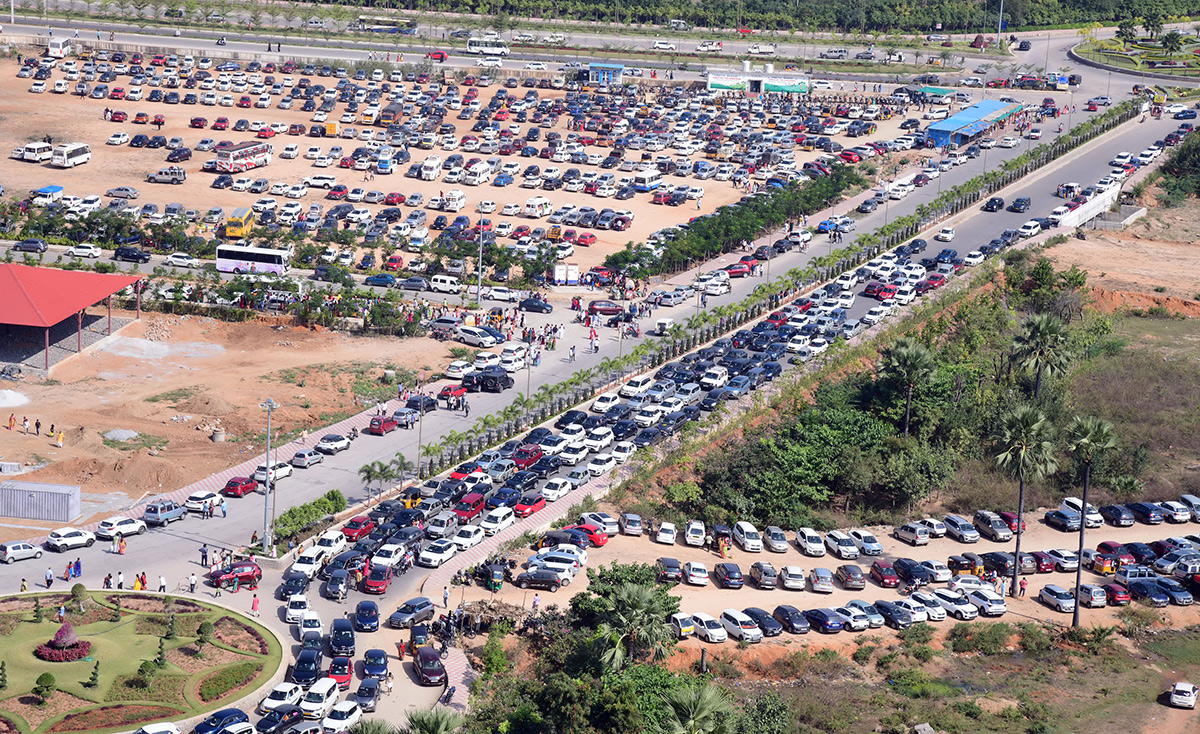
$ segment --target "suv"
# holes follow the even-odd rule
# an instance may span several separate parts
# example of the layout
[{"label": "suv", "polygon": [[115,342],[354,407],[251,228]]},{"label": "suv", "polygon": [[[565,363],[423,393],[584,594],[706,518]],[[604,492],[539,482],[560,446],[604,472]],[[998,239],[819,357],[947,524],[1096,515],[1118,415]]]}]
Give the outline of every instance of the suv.
[{"label": "suv", "polygon": [[734,609],[727,609],[722,612],[720,620],[727,633],[731,637],[748,642],[761,642],[763,638],[762,631],[750,617],[742,612]]},{"label": "suv", "polygon": [[142,264],[150,262],[151,258],[150,254],[135,247],[119,247],[114,251],[113,260],[122,261],[134,262]]},{"label": "suv", "polygon": [[843,560],[852,560],[859,558],[859,551],[857,546],[847,533],[839,530],[834,530],[827,534],[825,540],[825,545],[833,555]]},{"label": "suv", "polygon": [[1006,542],[1012,539],[1013,534],[1008,524],[995,513],[988,511],[982,510],[975,513],[973,523],[980,535],[996,542]]},{"label": "suv", "polygon": [[947,536],[965,544],[974,543],[980,541],[980,535],[973,525],[964,518],[956,515],[946,515],[943,521],[946,528]]},{"label": "suv", "polygon": [[171,522],[184,519],[187,515],[186,507],[170,500],[162,500],[150,503],[143,512],[143,519],[147,525],[167,525]]},{"label": "suv", "polygon": [[744,584],[744,577],[738,565],[730,562],[716,564],[713,575],[717,585],[729,589],[740,589]]},{"label": "suv", "polygon": [[776,570],[770,562],[760,561],[753,564],[750,569],[750,577],[753,583],[760,589],[768,590],[775,589],[778,581],[778,575]]}]

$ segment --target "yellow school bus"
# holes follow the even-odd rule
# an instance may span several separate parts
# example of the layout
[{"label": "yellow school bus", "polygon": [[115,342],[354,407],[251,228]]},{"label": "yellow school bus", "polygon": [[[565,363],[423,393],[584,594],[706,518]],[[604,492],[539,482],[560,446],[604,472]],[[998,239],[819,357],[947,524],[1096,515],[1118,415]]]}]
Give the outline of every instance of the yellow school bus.
[{"label": "yellow school bus", "polygon": [[225,221],[225,237],[229,239],[238,239],[246,237],[249,233],[254,223],[254,219],[253,212],[248,208],[237,208],[230,217]]}]

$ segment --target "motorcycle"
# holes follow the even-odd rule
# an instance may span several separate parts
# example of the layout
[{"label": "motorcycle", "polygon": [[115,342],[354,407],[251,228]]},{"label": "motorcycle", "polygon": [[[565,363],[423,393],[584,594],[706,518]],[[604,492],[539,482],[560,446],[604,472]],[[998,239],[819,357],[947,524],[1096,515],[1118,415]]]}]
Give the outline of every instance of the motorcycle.
[{"label": "motorcycle", "polygon": [[225,46],[227,41],[225,37],[223,36],[219,38],[218,38],[216,42],[217,47],[218,46]]},{"label": "motorcycle", "polygon": [[358,438],[359,432],[356,426],[350,430],[348,435],[348,439],[352,441]]},{"label": "motorcycle", "polygon": [[909,596],[916,591],[920,589],[923,584],[920,580],[915,579],[900,590],[901,596]]}]

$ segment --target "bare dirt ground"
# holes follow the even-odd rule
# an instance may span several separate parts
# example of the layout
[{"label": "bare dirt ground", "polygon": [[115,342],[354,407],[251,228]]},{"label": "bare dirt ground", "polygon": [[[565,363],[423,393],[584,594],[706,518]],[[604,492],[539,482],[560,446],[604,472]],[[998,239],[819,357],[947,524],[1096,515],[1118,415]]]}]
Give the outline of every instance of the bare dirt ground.
[{"label": "bare dirt ground", "polygon": [[[282,433],[326,423],[330,415],[362,409],[355,405],[356,388],[378,383],[384,365],[420,371],[450,358],[444,346],[432,340],[411,341],[369,339],[260,322],[230,324],[206,318],[151,315],[137,321],[96,348],[58,367],[50,384],[22,383],[14,387],[31,401],[17,408],[17,430],[4,434],[3,460],[49,464],[43,469],[24,475],[23,479],[85,485],[85,492],[137,496],[148,490],[174,489],[242,461],[259,446],[260,403],[269,392],[286,406],[273,414]],[[102,434],[114,428],[134,430],[143,436],[128,443],[139,448],[117,448],[105,444]],[[42,421],[42,436],[21,434],[20,421],[25,415]],[[66,431],[65,447],[57,449],[46,435],[51,424]],[[28,536],[28,528],[0,526],[0,538]],[[224,427],[230,440],[216,444],[209,439],[212,426]],[[98,518],[83,517],[82,524]]]},{"label": "bare dirt ground", "polygon": [[[204,159],[215,158],[215,153],[196,152],[192,160],[181,165],[189,172],[189,180],[177,186],[144,183],[146,175],[164,167],[167,150],[105,145],[112,132],[180,137],[192,149],[203,138],[241,142],[252,139],[255,133],[231,131],[237,119],[310,124],[311,113],[273,108],[264,109],[84,99],[72,94],[29,94],[30,79],[17,79],[15,63],[0,68],[0,92],[10,101],[0,116],[0,182],[7,192],[20,194],[46,185],[63,185],[68,195],[102,194],[115,185],[134,185],[142,194],[135,204],[158,203],[160,210],[172,201],[203,211],[219,205],[229,214],[237,207],[249,207],[261,195],[209,188],[214,175],[199,172]],[[522,217],[502,217],[499,212],[507,202],[523,205],[529,196],[544,195],[557,207],[562,204],[631,210],[637,216],[626,232],[596,230],[598,242],[590,248],[579,248],[570,260],[586,270],[631,241],[642,242],[652,231],[709,212],[746,194],[729,183],[668,177],[669,181],[703,186],[705,193],[699,210],[693,200],[677,208],[651,204],[650,194],[639,194],[632,200],[601,199],[581,193],[521,189],[515,184],[502,188],[420,181],[402,176],[404,171],[366,181],[363,173],[339,168],[316,168],[302,156],[309,146],[319,146],[326,152],[336,143],[348,152],[361,143],[352,140],[280,135],[272,139],[276,154],[270,166],[249,173],[252,178],[265,177],[272,182],[299,183],[303,177],[324,173],[336,175],[340,184],[384,192],[421,193],[426,200],[454,187],[465,191],[469,205],[461,212],[474,218],[478,202],[489,199],[498,205],[492,221],[512,220],[516,225],[531,221]],[[7,151],[49,134],[55,142],[87,142],[93,150],[92,163],[69,170],[7,158]],[[148,125],[105,122],[104,108],[126,111],[131,121],[137,112],[167,116],[161,132]],[[230,130],[193,129],[188,126],[192,116],[206,117],[210,124],[222,115],[230,119]],[[524,168],[531,164],[600,171],[598,167],[510,156]],[[879,123],[879,138],[898,135],[900,118]],[[444,159],[455,151],[413,149],[409,149],[414,163],[429,155],[437,155]],[[301,158],[283,160],[279,155],[288,143],[299,145]],[[458,136],[468,133],[473,122],[454,119],[453,115],[446,121],[455,125]],[[313,189],[301,203],[324,202],[324,190]],[[798,162],[814,158],[820,153],[796,151]],[[244,93],[213,90],[219,97],[229,94],[237,101]],[[489,99],[496,87],[480,89],[480,98]],[[563,117],[555,130],[565,135],[567,119]],[[538,90],[542,98],[562,94],[553,90]],[[343,104],[329,118],[336,121],[345,109]],[[127,76],[110,86],[129,87]],[[177,89],[181,95],[202,90]],[[63,75],[56,71],[48,86]],[[675,150],[661,152],[677,158]],[[365,205],[376,211],[384,205]],[[462,153],[466,159],[478,154]],[[154,87],[144,87],[147,96]],[[345,127],[364,128],[356,123]]]}]

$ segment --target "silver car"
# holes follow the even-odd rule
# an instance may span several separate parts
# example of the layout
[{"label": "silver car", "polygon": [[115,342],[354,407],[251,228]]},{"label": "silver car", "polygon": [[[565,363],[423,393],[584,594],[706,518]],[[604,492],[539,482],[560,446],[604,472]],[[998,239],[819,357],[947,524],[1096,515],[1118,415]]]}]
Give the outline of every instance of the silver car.
[{"label": "silver car", "polygon": [[36,559],[42,557],[42,550],[39,548],[27,542],[21,541],[11,541],[13,542],[0,543],[0,562],[11,564],[19,560]]},{"label": "silver car", "polygon": [[296,467],[306,468],[323,461],[323,455],[315,450],[306,448],[297,451],[291,460],[291,464]]},{"label": "silver car", "polygon": [[776,526],[768,526],[763,533],[763,539],[766,550],[778,553],[786,553],[789,549],[789,543],[785,532],[780,528]]}]

